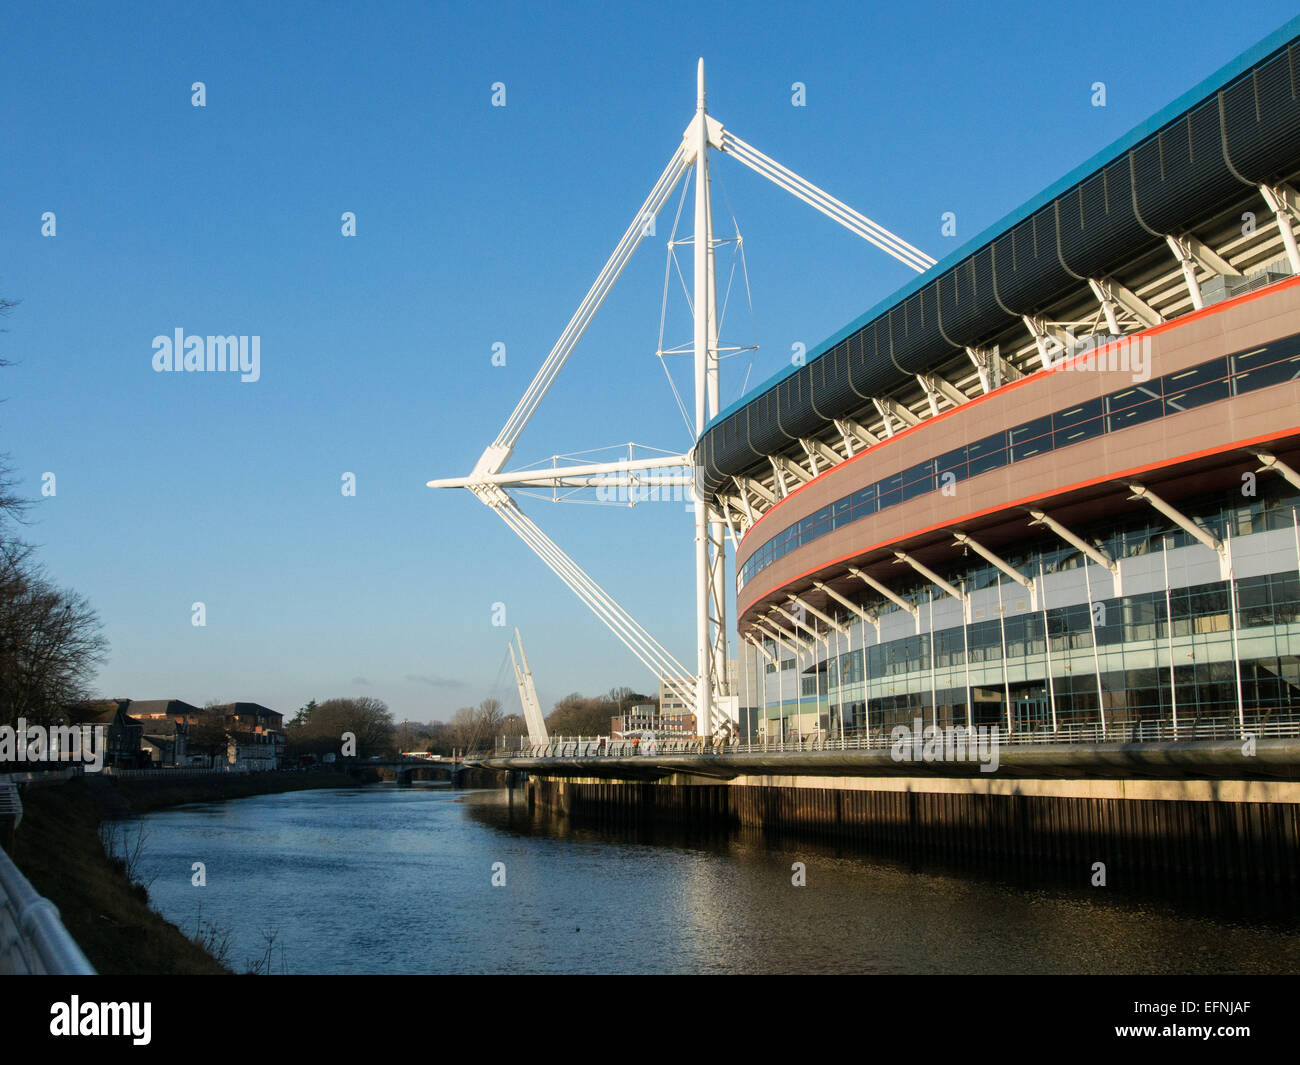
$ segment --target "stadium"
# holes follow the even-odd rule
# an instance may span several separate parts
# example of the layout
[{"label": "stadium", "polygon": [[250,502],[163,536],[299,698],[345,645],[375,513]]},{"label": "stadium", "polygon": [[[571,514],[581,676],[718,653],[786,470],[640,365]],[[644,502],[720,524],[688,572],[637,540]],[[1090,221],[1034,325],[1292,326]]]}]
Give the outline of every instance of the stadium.
[{"label": "stadium", "polygon": [[813,736],[872,736],[900,725],[997,725],[1007,738],[1096,741],[1297,734],[1300,724],[1300,261],[1294,230],[1300,220],[1300,25],[1289,24],[810,352],[807,358],[710,419],[693,452],[707,506],[736,541],[735,617],[740,646],[738,717],[744,739],[781,742]]}]

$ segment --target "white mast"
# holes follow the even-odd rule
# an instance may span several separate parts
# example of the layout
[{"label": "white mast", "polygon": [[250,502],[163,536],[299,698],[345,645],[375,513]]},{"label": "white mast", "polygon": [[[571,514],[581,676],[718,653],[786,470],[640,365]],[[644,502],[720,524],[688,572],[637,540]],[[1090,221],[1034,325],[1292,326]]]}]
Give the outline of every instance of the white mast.
[{"label": "white mast", "polygon": [[[702,57],[697,66],[697,113],[686,138],[695,166],[694,299],[695,438],[702,437],[707,423],[720,410],[720,387],[716,280],[708,153],[710,146],[722,148],[722,127],[707,116],[704,64]],[[720,723],[715,697],[726,695],[727,657],[724,527],[704,501],[701,457],[696,453],[695,532],[696,556],[696,615],[697,637],[696,717],[698,734],[708,737]]]},{"label": "white mast", "polygon": [[509,645],[510,655],[531,745],[542,745],[549,742],[548,733],[530,669],[528,665],[518,627],[514,631],[514,639],[519,643],[519,660],[515,658],[514,640]]},{"label": "white mast", "polygon": [[[648,229],[647,220],[655,218],[692,163],[696,166],[693,325],[696,443],[720,408],[719,331],[708,155],[710,147],[722,151],[914,270],[924,273],[935,260],[731,133],[707,113],[703,58],[697,65],[697,111],[665,169],[493,444],[486,448],[469,476],[428,481],[429,487],[469,489],[500,516],[593,611],[628,648],[683,701],[695,707],[699,735],[716,735],[731,717],[736,700],[728,688],[724,522],[704,501],[701,455],[694,451],[697,651],[695,677],[519,509],[507,489],[545,486],[556,488],[682,484],[679,466],[684,456],[665,455],[652,459],[561,465],[548,470],[503,471],[516,442]],[[516,666],[517,682],[532,685],[525,660],[522,671]],[[534,689],[530,696],[544,736]]]},{"label": "white mast", "polygon": [[[710,300],[713,287],[713,258],[710,240],[710,216],[708,158],[708,138],[704,62],[700,57],[697,70],[697,109],[692,131],[695,157],[694,292],[693,310],[694,324],[695,430],[697,441],[702,437],[709,417],[716,413],[716,399],[712,411],[708,402],[718,394],[717,367],[711,361],[710,341],[715,312]],[[695,454],[696,480],[695,501],[697,673],[695,713],[698,733],[703,736],[711,735],[713,682],[712,643],[710,621],[710,587],[713,571],[708,510],[704,496],[701,457]]]}]

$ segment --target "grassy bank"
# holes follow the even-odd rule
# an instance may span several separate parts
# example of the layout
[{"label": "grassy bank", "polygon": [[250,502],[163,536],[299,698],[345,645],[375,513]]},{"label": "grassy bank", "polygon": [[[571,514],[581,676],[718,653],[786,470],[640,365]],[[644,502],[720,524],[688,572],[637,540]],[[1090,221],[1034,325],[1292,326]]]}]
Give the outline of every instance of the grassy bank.
[{"label": "grassy bank", "polygon": [[230,972],[186,934],[150,908],[144,886],[130,882],[124,863],[105,854],[100,835],[100,822],[185,803],[223,800],[285,791],[354,786],[358,781],[342,773],[256,773],[249,776],[127,779],[88,776],[64,784],[23,789],[24,812],[12,858],[33,886],[57,905],[65,925],[100,974],[217,974]]}]

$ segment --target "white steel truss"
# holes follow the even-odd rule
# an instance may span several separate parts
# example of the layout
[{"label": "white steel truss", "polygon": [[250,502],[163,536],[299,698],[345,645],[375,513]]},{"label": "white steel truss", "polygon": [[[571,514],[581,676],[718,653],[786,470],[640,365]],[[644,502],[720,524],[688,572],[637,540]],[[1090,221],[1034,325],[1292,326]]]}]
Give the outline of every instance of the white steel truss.
[{"label": "white steel truss", "polygon": [[599,585],[523,513],[508,494],[494,484],[472,487],[475,494],[498,514],[505,522],[580,598],[654,675],[662,678],[665,686],[690,706],[697,702],[696,684],[689,671],[645,630]]},{"label": "white steel truss", "polygon": [[[544,716],[524,651],[521,634],[516,626],[514,633],[514,638],[509,645],[510,656],[523,711],[529,734],[530,743],[534,745],[545,744],[549,742]],[[514,643],[518,641],[518,659],[516,659]]]},{"label": "white steel truss", "polygon": [[[729,132],[707,112],[703,60],[698,63],[696,112],[666,167],[494,442],[486,448],[468,477],[428,481],[429,488],[468,488],[510,527],[669,689],[695,708],[700,735],[724,733],[735,698],[728,689],[724,534],[738,517],[743,527],[754,520],[751,492],[762,503],[776,500],[759,482],[737,480],[739,514],[723,499],[719,510],[709,506],[697,485],[693,485],[696,553],[696,666],[693,676],[520,510],[506,489],[660,485],[675,486],[697,481],[700,468],[696,454],[503,472],[518,439],[643,238],[681,180],[692,167],[695,171],[693,340],[694,372],[694,429],[697,442],[720,409],[720,355],[715,254],[708,156],[709,148],[726,153],[917,272],[934,267],[934,259]],[[818,440],[806,446],[815,472],[818,457],[833,464],[841,457]],[[843,427],[869,445],[877,438],[854,422]],[[801,468],[791,463],[787,470],[775,469],[779,481],[784,471],[806,481]],[[694,478],[681,473],[685,466],[694,466]],[[853,451],[846,432],[846,451]]]}]

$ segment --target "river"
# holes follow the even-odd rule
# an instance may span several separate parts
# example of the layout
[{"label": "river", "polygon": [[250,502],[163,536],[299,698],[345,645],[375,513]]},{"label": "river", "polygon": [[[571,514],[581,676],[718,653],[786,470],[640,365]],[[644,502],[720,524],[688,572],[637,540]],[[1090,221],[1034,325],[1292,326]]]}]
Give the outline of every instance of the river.
[{"label": "river", "polygon": [[[226,940],[228,965],[279,973],[1193,973],[1300,972],[1300,926],[1293,917],[1248,918],[1211,907],[1124,897],[1107,889],[1002,882],[979,874],[923,869],[814,844],[766,841],[751,831],[691,837],[666,830],[577,827],[511,803],[507,791],[454,791],[440,786],[378,786],[277,794],[152,812],[124,825],[129,839],[144,832],[137,878],[148,884],[153,906],[189,935],[201,927]],[[794,886],[796,861],[804,865],[806,886]],[[201,861],[207,885],[192,883]]]}]

